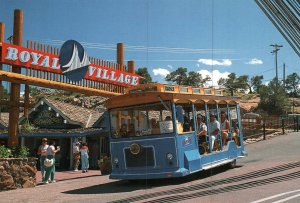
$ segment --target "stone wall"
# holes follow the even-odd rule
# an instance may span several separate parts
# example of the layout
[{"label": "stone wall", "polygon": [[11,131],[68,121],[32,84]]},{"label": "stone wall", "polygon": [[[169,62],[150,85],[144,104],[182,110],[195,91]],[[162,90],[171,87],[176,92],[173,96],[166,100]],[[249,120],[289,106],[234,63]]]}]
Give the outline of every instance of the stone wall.
[{"label": "stone wall", "polygon": [[24,188],[35,187],[36,183],[36,171],[37,173],[36,165],[37,159],[35,158],[0,158],[0,191],[7,190],[9,190],[19,188]]}]

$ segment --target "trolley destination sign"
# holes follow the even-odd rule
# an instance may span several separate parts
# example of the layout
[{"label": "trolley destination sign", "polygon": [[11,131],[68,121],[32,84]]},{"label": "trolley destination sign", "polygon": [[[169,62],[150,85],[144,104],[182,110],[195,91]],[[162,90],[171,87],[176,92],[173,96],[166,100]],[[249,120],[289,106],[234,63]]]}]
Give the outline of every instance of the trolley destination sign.
[{"label": "trolley destination sign", "polygon": [[[19,46],[6,43],[2,42],[2,52],[0,62],[6,64],[17,66],[30,68],[64,75],[64,72],[60,64],[60,56],[53,54],[30,49]],[[84,70],[86,70],[81,79],[84,79],[101,82],[106,82],[119,85],[126,86],[135,86],[139,84],[139,80],[140,76],[135,74],[106,67],[88,63]],[[73,62],[77,60],[72,57]],[[79,69],[85,67],[76,67]]]}]

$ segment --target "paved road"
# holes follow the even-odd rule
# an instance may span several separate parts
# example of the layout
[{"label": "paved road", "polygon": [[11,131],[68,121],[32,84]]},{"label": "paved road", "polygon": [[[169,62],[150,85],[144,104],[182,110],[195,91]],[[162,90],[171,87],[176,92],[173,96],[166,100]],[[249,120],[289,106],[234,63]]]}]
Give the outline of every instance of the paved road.
[{"label": "paved road", "polygon": [[238,166],[234,169],[228,169],[224,167],[205,172],[202,172],[184,179],[151,181],[132,184],[126,181],[113,181],[108,179],[108,176],[95,176],[78,179],[72,179],[46,185],[40,185],[35,188],[22,189],[11,191],[0,192],[0,202],[108,202],[220,202],[224,203],[229,202],[254,202],[258,203],[281,202],[300,202],[300,133],[290,133],[252,144],[246,146],[249,156],[238,161]]}]

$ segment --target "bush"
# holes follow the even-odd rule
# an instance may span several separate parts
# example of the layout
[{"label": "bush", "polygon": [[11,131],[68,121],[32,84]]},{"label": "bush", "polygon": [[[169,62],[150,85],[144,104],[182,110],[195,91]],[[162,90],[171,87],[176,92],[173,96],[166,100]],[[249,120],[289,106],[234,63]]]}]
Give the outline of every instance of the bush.
[{"label": "bush", "polygon": [[28,148],[24,146],[25,147],[19,146],[15,147],[12,148],[12,153],[13,157],[18,158],[27,158],[29,154],[29,150]]},{"label": "bush", "polygon": [[6,146],[1,145],[0,148],[0,158],[5,158],[12,157],[12,154],[10,149],[5,147]]},{"label": "bush", "polygon": [[29,149],[27,147],[23,147],[19,146],[18,147],[14,147],[11,149],[7,148],[4,146],[0,146],[0,158],[7,158],[11,157],[18,158],[27,158],[29,154]]}]

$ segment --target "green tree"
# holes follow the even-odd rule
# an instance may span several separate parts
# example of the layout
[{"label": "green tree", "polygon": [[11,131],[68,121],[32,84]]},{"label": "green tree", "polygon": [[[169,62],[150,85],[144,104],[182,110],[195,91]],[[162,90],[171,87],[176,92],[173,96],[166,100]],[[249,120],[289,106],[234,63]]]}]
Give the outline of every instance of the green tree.
[{"label": "green tree", "polygon": [[194,71],[188,72],[187,73],[187,68],[179,67],[178,69],[174,71],[167,75],[165,79],[167,82],[171,82],[180,85],[184,85],[196,87],[203,86],[203,84],[209,80],[210,80],[210,77],[208,76],[207,75],[204,79],[200,73]]},{"label": "green tree", "polygon": [[244,91],[248,89],[248,83],[247,85],[248,77],[247,75],[243,75],[239,77],[237,77],[235,73],[230,73],[228,76],[228,78],[220,78],[218,82],[219,85],[224,87],[227,89],[224,91],[228,91],[232,97],[238,90],[240,90]]},{"label": "green tree", "polygon": [[[258,93],[260,89],[260,88],[262,85],[263,76],[261,74],[260,76],[258,75],[254,76],[253,76],[250,81],[251,85],[252,89],[253,87],[254,92]],[[251,90],[250,93],[252,93]]]},{"label": "green tree", "polygon": [[188,68],[180,67],[178,69],[174,71],[167,75],[165,79],[167,82],[171,82],[179,85],[185,85],[185,84],[187,81],[187,69]]},{"label": "green tree", "polygon": [[258,107],[262,109],[270,114],[275,115],[280,115],[287,112],[290,108],[290,106],[285,89],[284,85],[277,79],[275,78],[266,86],[264,85],[260,87],[260,93],[259,91],[260,97],[260,102]]},{"label": "green tree", "polygon": [[136,70],[136,74],[137,74],[143,77],[143,78],[140,79],[140,84],[145,84],[150,83],[152,82],[152,78],[148,71],[149,70],[145,67],[141,68],[140,68]]},{"label": "green tree", "polygon": [[285,81],[286,88],[290,95],[290,96],[294,97],[298,97],[299,95],[299,91],[300,77],[297,73],[293,73],[289,75],[288,75]]}]

